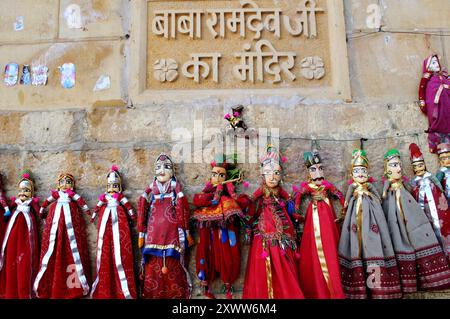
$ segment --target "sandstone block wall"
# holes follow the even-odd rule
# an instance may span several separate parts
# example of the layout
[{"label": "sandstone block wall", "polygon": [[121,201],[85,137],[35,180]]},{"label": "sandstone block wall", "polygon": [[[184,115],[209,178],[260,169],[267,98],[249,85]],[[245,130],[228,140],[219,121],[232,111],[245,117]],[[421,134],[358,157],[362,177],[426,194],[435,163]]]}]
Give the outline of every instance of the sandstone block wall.
[{"label": "sandstone block wall", "polygon": [[[0,27],[0,64],[2,68],[9,62],[24,64],[40,61],[49,67],[49,81],[46,87],[0,85],[0,172],[4,175],[8,196],[15,196],[19,170],[30,167],[35,176],[38,195],[45,198],[55,185],[58,174],[63,170],[71,170],[77,179],[77,190],[93,208],[98,195],[105,190],[105,176],[113,163],[119,166],[125,182],[125,193],[134,204],[153,176],[153,161],[160,152],[170,152],[176,144],[193,142],[189,135],[172,134],[181,128],[193,135],[195,125],[200,124],[206,134],[200,137],[201,147],[191,145],[195,156],[206,154],[203,163],[180,162],[176,166],[177,175],[190,199],[194,193],[200,191],[209,176],[209,147],[214,139],[206,129],[218,129],[226,136],[226,123],[222,116],[238,104],[245,105],[244,120],[250,128],[279,128],[281,152],[287,157],[284,182],[287,189],[307,176],[301,160],[303,151],[312,149],[311,138],[316,139],[325,164],[327,178],[345,193],[352,149],[359,146],[360,137],[369,138],[365,145],[371,164],[371,172],[380,188],[383,169],[383,154],[392,146],[400,149],[407,174],[412,177],[408,151],[409,143],[414,142],[421,146],[430,171],[435,171],[438,165],[436,156],[428,153],[426,136],[423,132],[427,127],[426,119],[419,111],[416,100],[423,59],[433,52],[440,53],[442,65],[448,66],[450,62],[450,38],[441,30],[450,30],[450,3],[446,0],[380,1],[381,25],[386,32],[368,33],[376,31],[367,27],[368,6],[379,1],[344,0],[352,102],[312,100],[299,95],[281,95],[275,88],[263,97],[250,90],[245,94],[229,96],[193,92],[179,97],[176,91],[168,99],[134,103],[129,83],[131,79],[142,76],[131,72],[130,66],[139,59],[129,51],[133,41],[139,41],[133,36],[131,13],[133,1],[121,0],[63,0],[21,1],[5,0],[0,3],[0,11],[4,22]],[[59,83],[59,66],[67,62],[73,62],[77,68],[76,87],[64,90]],[[68,4],[78,4],[82,11],[84,29],[69,29],[63,14]],[[246,163],[241,165],[250,184],[249,190],[237,189],[251,193],[260,183],[258,164]],[[93,267],[95,259],[96,230],[94,225],[88,224],[88,233]],[[112,83],[109,89],[94,92],[93,88],[101,75],[109,75]],[[238,297],[242,289],[248,247],[243,246],[241,275],[235,287]],[[17,16],[24,16],[24,31],[14,31],[13,25]],[[419,298],[449,297],[450,293],[413,295]],[[194,249],[189,267],[195,279]],[[199,297],[200,291],[196,280],[194,297]],[[218,293],[221,287],[218,282],[214,289]],[[425,30],[432,35],[417,34]]]}]

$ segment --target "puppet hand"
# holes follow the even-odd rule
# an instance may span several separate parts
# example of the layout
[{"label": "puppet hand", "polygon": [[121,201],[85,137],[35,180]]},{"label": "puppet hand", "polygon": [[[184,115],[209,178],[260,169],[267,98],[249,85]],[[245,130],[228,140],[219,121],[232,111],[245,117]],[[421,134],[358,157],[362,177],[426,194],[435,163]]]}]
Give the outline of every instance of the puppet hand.
[{"label": "puppet hand", "polygon": [[345,214],[341,214],[341,216],[339,218],[335,219],[335,223],[341,224],[344,220],[345,218]]},{"label": "puppet hand", "polygon": [[4,214],[4,218],[9,218],[11,215],[11,211],[8,209],[7,209]]},{"label": "puppet hand", "polygon": [[145,233],[140,232],[139,235],[138,243],[138,247],[141,248],[144,246],[145,237]]},{"label": "puppet hand", "polygon": [[191,247],[195,245],[195,241],[194,240],[190,234],[189,230],[187,230],[186,233],[188,245],[188,247]]},{"label": "puppet hand", "polygon": [[41,207],[39,213],[41,219],[45,219],[46,217],[46,215],[44,207]]}]

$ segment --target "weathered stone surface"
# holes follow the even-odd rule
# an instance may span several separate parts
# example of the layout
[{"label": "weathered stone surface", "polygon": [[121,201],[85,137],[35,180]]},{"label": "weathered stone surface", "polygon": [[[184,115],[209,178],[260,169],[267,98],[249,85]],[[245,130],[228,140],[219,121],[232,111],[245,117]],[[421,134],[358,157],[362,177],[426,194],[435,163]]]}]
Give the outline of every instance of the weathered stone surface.
[{"label": "weathered stone surface", "polygon": [[[63,111],[65,112],[39,112],[23,113],[20,130],[23,132],[23,137],[22,144],[29,144],[37,146],[41,146],[44,150],[49,146],[67,145],[75,141],[81,137],[76,135],[80,131],[78,126],[82,126],[77,123],[76,114],[73,112]],[[54,124],[58,122],[58,126]]]},{"label": "weathered stone surface", "polygon": [[450,5],[448,1],[444,0],[439,0],[435,1],[429,0],[416,0],[408,1],[407,6],[410,10],[404,10],[406,5],[394,0],[388,0],[383,3],[382,11],[384,16],[382,21],[391,28],[398,29],[426,29],[433,30],[446,29],[450,28]]},{"label": "weathered stone surface", "polygon": [[[64,42],[49,44],[28,44],[18,47],[7,45],[0,47],[0,65],[5,65],[10,62],[15,62],[21,65],[26,64],[45,64],[48,68],[48,85],[42,86],[22,85],[18,84],[12,87],[0,85],[0,93],[2,97],[0,104],[0,109],[26,110],[88,107],[99,104],[110,105],[123,105],[121,91],[123,55],[123,43],[119,41],[97,41],[93,42]],[[76,83],[72,89],[64,89],[60,82],[61,77],[59,67],[65,63],[75,63],[76,71]],[[94,87],[99,77],[104,74],[110,76],[112,86],[106,90],[94,92]]]},{"label": "weathered stone surface", "polygon": [[[442,65],[449,67],[450,37],[381,33],[357,38],[359,29],[367,29],[367,6],[374,1],[345,1],[348,47],[353,103],[345,103],[327,100],[312,100],[298,94],[282,94],[276,89],[263,96],[252,90],[240,94],[218,95],[216,91],[202,90],[189,93],[174,91],[168,97],[152,100],[143,99],[134,102],[131,81],[140,76],[131,65],[143,66],[139,57],[130,52],[130,47],[137,38],[132,33],[129,41],[117,39],[126,31],[130,15],[129,1],[62,0],[60,8],[54,0],[40,1],[38,10],[34,1],[3,1],[0,5],[1,15],[5,20],[0,29],[0,64],[3,70],[7,62],[25,63],[42,62],[50,68],[48,85],[44,87],[22,86],[8,87],[0,82],[0,169],[8,196],[16,196],[19,173],[23,168],[30,168],[34,174],[38,196],[44,199],[55,186],[58,174],[63,171],[71,171],[77,179],[77,192],[85,198],[92,209],[96,205],[98,196],[105,191],[106,176],[112,164],[119,166],[124,181],[125,193],[135,208],[140,195],[153,179],[154,160],[161,151],[174,155],[176,174],[190,203],[194,194],[201,191],[210,174],[210,163],[214,151],[226,146],[233,134],[223,116],[240,103],[245,107],[243,117],[248,126],[261,134],[270,129],[274,138],[279,133],[281,154],[289,160],[284,165],[284,188],[290,193],[292,186],[308,178],[302,157],[304,151],[317,146],[324,163],[326,178],[345,194],[350,173],[351,152],[360,145],[360,138],[369,138],[364,144],[370,163],[370,173],[376,180],[375,184],[380,192],[384,164],[383,155],[389,148],[397,148],[401,151],[405,175],[412,177],[408,146],[414,141],[422,148],[429,171],[435,172],[438,166],[437,156],[427,152],[427,120],[415,104],[422,62],[427,55],[435,51],[442,56]],[[395,29],[448,28],[448,0],[403,2],[387,0],[382,2],[383,27]],[[267,141],[251,137],[246,148],[245,163],[238,164],[250,184],[248,189],[239,184],[237,192],[251,194],[261,183],[259,160]],[[63,16],[65,7],[73,3],[80,5],[86,17],[94,17],[86,25],[86,30],[68,29]],[[66,90],[60,86],[58,65],[72,61],[77,67],[77,81],[74,89]],[[236,298],[241,296],[249,246],[243,245],[241,275],[235,285]],[[191,255],[189,270],[194,281],[193,298],[203,298],[201,288],[195,274],[195,245]],[[88,237],[92,266],[95,267],[96,225],[88,223]],[[104,91],[92,92],[98,77],[103,74],[111,76],[111,88]],[[449,292],[412,294],[406,298],[449,298]],[[12,31],[15,18],[23,13],[25,30],[16,32]],[[213,291],[221,298],[222,283],[218,280],[213,285]],[[187,151],[184,157],[176,152]],[[134,242],[138,238],[134,228]],[[57,28],[58,10],[60,22]]]},{"label": "weathered stone surface", "polygon": [[21,129],[21,125],[23,118],[24,114],[16,112],[17,113],[5,113],[0,113],[0,141],[2,145],[20,143],[23,139],[24,132]]},{"label": "weathered stone surface", "polygon": [[385,33],[381,33],[373,35],[349,40],[349,54],[352,58],[352,62],[350,67],[352,76],[351,78],[354,101],[374,100],[379,101],[388,99],[392,103],[418,100],[417,92],[420,79],[422,72],[422,61],[433,52],[443,52],[441,43],[438,37],[430,37],[422,35],[416,35]]},{"label": "weathered stone surface", "polygon": [[[1,23],[0,28],[0,43],[22,43],[43,41],[56,39],[58,32],[58,0],[39,1],[29,0],[23,0],[21,1],[1,1],[0,6]],[[14,24],[19,16],[23,17],[23,30],[15,31]]]},{"label": "weathered stone surface", "polygon": [[385,0],[381,2],[366,0],[345,0],[344,3],[346,11],[346,20],[347,28],[351,30],[362,30],[370,28],[366,21],[374,21],[370,18],[375,12],[374,5],[378,5],[381,18],[381,22],[382,26],[388,29],[400,30],[405,29],[423,29],[428,30],[445,29],[450,27],[450,4],[445,0],[412,0],[405,3],[394,0]]},{"label": "weathered stone surface", "polygon": [[[100,37],[115,37],[124,36],[127,32],[123,27],[123,20],[120,18],[127,14],[123,9],[126,9],[126,1],[120,0],[111,0],[107,1],[97,0],[60,0],[59,21],[60,25],[59,36],[62,38],[67,38],[74,39]],[[69,24],[65,15],[67,7],[72,6],[76,5],[80,8],[81,28],[71,28],[70,25],[76,25],[69,19]],[[69,7],[68,12],[72,11]]]}]

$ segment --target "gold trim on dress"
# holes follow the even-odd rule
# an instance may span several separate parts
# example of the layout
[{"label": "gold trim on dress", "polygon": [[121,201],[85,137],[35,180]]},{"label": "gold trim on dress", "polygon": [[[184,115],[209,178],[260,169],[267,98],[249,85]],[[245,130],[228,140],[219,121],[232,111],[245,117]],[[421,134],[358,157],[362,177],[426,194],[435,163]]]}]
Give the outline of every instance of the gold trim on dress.
[{"label": "gold trim on dress", "polygon": [[328,198],[322,194],[325,188],[324,186],[318,186],[313,183],[310,183],[309,186],[313,191],[312,214],[313,220],[312,218],[314,232],[315,242],[320,265],[326,283],[329,290],[331,294],[333,294],[332,287],[330,281],[330,277],[328,268],[323,247],[321,236],[320,219],[317,204],[318,201],[324,201],[327,205],[331,207],[331,204]]},{"label": "gold trim on dress", "polygon": [[320,221],[318,209],[316,201],[312,204],[313,220],[312,219],[313,224],[314,234],[317,253],[322,271],[325,280],[329,289],[330,289],[329,271],[327,265],[325,256],[322,243],[321,234]]},{"label": "gold trim on dress", "polygon": [[366,196],[372,197],[373,195],[372,193],[368,191],[368,186],[366,183],[362,184],[355,182],[357,186],[353,194],[355,196],[357,196],[356,211],[357,233],[358,235],[359,257],[361,257],[362,249],[362,225],[363,221],[362,202],[363,195],[368,195]]},{"label": "gold trim on dress", "polygon": [[149,244],[147,245],[145,245],[145,249],[149,248],[151,249],[153,248],[162,250],[169,249],[173,249],[180,253],[182,252],[182,249],[179,247],[173,244],[167,245]]},{"label": "gold trim on dress", "polygon": [[[273,290],[272,280],[271,261],[270,255],[269,255],[265,258],[266,276],[268,291],[268,298],[270,299],[274,299]],[[263,241],[263,250],[266,250],[266,245]]]},{"label": "gold trim on dress", "polygon": [[398,181],[396,182],[392,182],[391,184],[391,188],[394,192],[395,190],[396,204],[402,218],[404,224],[405,223],[406,225],[406,221],[403,209],[401,202],[401,187],[403,186],[402,182]]}]

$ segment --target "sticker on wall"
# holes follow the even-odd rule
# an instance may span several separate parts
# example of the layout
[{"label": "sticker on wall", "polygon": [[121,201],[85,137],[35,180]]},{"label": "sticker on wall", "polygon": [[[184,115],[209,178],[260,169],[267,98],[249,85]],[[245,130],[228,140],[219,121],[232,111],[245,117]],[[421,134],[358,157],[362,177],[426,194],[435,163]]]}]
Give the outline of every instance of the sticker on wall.
[{"label": "sticker on wall", "polygon": [[16,63],[8,63],[5,67],[4,77],[4,81],[7,86],[13,86],[17,84],[19,73],[19,65]]},{"label": "sticker on wall", "polygon": [[79,5],[75,4],[70,4],[72,5],[67,6],[64,12],[64,17],[66,21],[68,28],[75,29],[79,29],[83,28],[81,12],[81,9]]},{"label": "sticker on wall", "polygon": [[24,20],[23,16],[17,16],[15,21],[14,24],[14,30],[17,31],[22,31],[24,28]]},{"label": "sticker on wall", "polygon": [[21,78],[20,79],[20,84],[25,85],[31,85],[31,70],[29,65],[23,65]]},{"label": "sticker on wall", "polygon": [[48,67],[47,67],[43,65],[33,65],[32,68],[32,85],[37,86],[44,86],[47,84],[48,76]]},{"label": "sticker on wall", "polygon": [[101,75],[98,79],[93,90],[95,92],[109,89],[111,85],[111,83],[110,76],[106,75]]},{"label": "sticker on wall", "polygon": [[61,74],[61,84],[64,88],[69,89],[74,87],[75,86],[76,76],[76,69],[74,64],[72,63],[64,63],[63,65],[59,67]]}]

